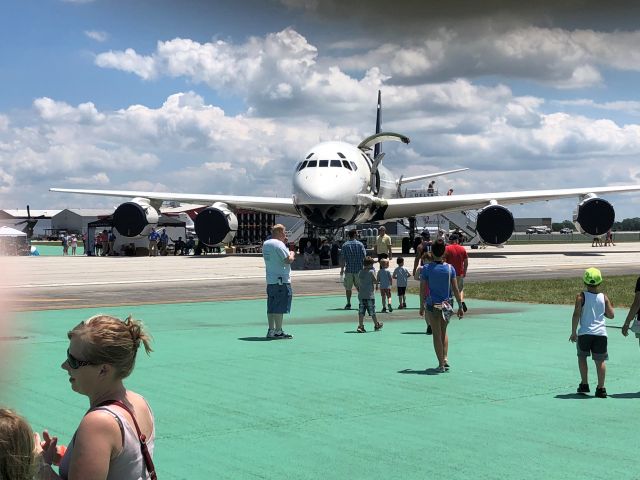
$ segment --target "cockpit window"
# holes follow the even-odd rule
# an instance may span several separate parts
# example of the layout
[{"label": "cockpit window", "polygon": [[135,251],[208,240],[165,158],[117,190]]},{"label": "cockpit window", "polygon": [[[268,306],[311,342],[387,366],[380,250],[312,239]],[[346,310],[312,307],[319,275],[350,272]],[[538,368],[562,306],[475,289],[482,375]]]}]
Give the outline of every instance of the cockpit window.
[{"label": "cockpit window", "polygon": [[309,168],[318,166],[317,165],[317,161],[315,160],[310,160],[309,162],[308,160],[307,167]]},{"label": "cockpit window", "polygon": [[337,152],[337,153],[340,158],[344,159],[346,158],[345,155],[340,152]]},{"label": "cockpit window", "polygon": [[319,163],[319,167],[328,167],[329,165],[329,161],[327,160],[320,160]]},{"label": "cockpit window", "polygon": [[342,165],[340,160],[331,160],[330,162],[330,166],[333,167],[341,167]]},{"label": "cockpit window", "polygon": [[357,164],[355,162],[351,161],[349,162],[351,166],[353,169],[353,171],[357,171],[358,167],[357,169]]},{"label": "cockpit window", "polygon": [[302,162],[301,162],[299,166],[298,171],[302,170],[303,169],[307,166],[307,162],[306,160]]},{"label": "cockpit window", "polygon": [[350,170],[352,170],[352,168],[348,161],[344,160],[343,159],[342,163],[345,169],[346,168]]},{"label": "cockpit window", "polygon": [[307,160],[315,154],[313,152],[309,154],[306,158]]}]

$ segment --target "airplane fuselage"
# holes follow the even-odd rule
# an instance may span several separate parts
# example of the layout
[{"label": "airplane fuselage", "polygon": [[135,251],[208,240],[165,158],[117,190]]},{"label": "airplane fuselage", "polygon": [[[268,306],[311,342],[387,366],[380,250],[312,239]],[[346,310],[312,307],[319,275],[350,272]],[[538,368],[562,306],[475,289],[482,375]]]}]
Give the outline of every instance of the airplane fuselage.
[{"label": "airplane fuselage", "polygon": [[[337,228],[356,223],[363,223],[375,220],[384,204],[384,199],[397,197],[397,185],[396,180],[388,169],[380,164],[372,176],[373,161],[366,153],[353,145],[343,142],[333,141],[318,144],[307,152],[303,161],[297,164],[293,177],[293,201],[298,213],[310,223],[323,228]],[[375,201],[371,201],[373,197],[377,197]]]}]

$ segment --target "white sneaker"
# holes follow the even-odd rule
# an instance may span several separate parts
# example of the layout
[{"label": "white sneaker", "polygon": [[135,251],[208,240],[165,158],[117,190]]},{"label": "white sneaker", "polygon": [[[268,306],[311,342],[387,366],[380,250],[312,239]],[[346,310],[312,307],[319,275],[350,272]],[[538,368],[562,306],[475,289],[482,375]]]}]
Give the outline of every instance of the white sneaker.
[{"label": "white sneaker", "polygon": [[292,339],[292,335],[288,334],[281,330],[276,330],[278,331],[275,331],[273,338],[278,339]]},{"label": "white sneaker", "polygon": [[636,334],[640,334],[640,321],[636,318],[631,325],[630,328],[631,331]]},{"label": "white sneaker", "polygon": [[268,331],[266,337],[267,338],[275,338],[275,329],[268,329]]}]

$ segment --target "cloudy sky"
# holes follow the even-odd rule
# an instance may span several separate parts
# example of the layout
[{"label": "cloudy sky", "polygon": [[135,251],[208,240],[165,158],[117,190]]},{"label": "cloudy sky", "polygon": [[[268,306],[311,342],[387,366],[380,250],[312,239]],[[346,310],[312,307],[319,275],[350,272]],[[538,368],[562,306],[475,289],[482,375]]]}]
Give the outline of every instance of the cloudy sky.
[{"label": "cloudy sky", "polygon": [[[374,131],[377,90],[383,95],[383,128],[410,136],[410,145],[385,143],[385,165],[397,174],[412,175],[468,166],[473,170],[439,180],[440,189],[454,188],[454,193],[609,185],[640,184],[640,49],[640,7],[626,7],[624,3],[574,0],[538,1],[528,8],[504,1],[257,0],[12,0],[4,2],[0,28],[0,208],[113,206],[116,200],[49,193],[48,187],[131,189],[200,193],[290,195],[292,166],[318,141],[339,139],[357,143]],[[570,218],[573,202],[553,202],[518,208],[515,214]],[[619,219],[639,216],[640,195],[611,195]]]}]

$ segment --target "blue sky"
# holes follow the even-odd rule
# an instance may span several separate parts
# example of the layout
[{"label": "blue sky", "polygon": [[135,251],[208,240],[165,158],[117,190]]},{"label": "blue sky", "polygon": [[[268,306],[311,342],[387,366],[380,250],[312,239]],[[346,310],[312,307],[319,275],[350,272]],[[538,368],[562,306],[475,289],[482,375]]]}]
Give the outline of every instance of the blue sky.
[{"label": "blue sky", "polygon": [[[334,138],[356,143],[373,131],[377,89],[383,93],[383,127],[410,136],[411,145],[385,145],[385,163],[394,173],[412,175],[468,166],[473,171],[439,179],[440,188],[469,193],[640,183],[640,99],[636,93],[640,78],[640,17],[638,10],[617,2],[566,0],[518,7],[515,2],[413,1],[396,2],[341,0],[186,1],[154,0],[27,0],[4,2],[0,23],[0,202],[3,208],[35,207],[112,206],[113,200],[48,193],[49,186],[289,196],[292,167],[315,142]],[[517,215],[570,218],[574,201],[535,204],[514,210]],[[639,195],[611,196],[619,218],[638,216]]]}]

